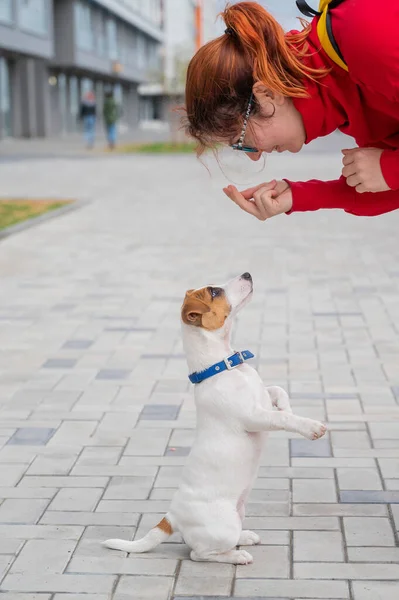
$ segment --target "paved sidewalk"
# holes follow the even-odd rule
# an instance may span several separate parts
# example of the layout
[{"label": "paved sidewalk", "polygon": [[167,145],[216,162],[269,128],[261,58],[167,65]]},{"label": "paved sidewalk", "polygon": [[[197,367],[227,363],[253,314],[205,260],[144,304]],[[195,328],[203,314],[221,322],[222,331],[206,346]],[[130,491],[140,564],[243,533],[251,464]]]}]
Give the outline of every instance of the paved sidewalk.
[{"label": "paved sidewalk", "polygon": [[[160,600],[222,597],[344,600],[397,600],[399,594],[399,251],[398,242],[399,212],[370,220],[334,212],[283,216],[263,224],[245,215],[221,195],[222,176],[209,174],[193,157],[112,157],[81,160],[64,159],[10,162],[0,166],[2,195],[77,197],[90,202],[86,207],[0,242],[0,573],[2,600]],[[261,533],[262,545],[253,549],[253,566],[190,563],[187,548],[177,536],[148,555],[130,556],[100,547],[100,541],[110,537],[139,537],[165,513],[193,439],[195,411],[180,339],[179,310],[185,290],[247,271],[254,275],[255,297],[238,319],[235,345],[256,351],[259,370],[266,383],[288,388],[295,413],[329,421],[329,436],[315,443],[284,433],[272,434],[248,508],[247,526]],[[339,155],[307,154],[302,157],[274,157],[268,161],[268,176],[332,178],[339,170]]]}]

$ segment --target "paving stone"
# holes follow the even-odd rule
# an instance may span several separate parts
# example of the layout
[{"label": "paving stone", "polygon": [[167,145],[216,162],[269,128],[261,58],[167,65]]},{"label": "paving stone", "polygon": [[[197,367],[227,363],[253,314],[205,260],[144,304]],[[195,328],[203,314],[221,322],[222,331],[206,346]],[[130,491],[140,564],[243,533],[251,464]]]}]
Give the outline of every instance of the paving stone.
[{"label": "paving stone", "polygon": [[397,600],[399,592],[399,582],[383,581],[369,581],[365,582],[355,581],[352,584],[353,588],[354,600]]},{"label": "paving stone", "polygon": [[102,369],[97,373],[96,379],[101,380],[123,380],[129,377],[131,371],[124,369]]},{"label": "paving stone", "polygon": [[11,555],[16,554],[20,548],[22,543],[21,540],[3,539],[4,540],[0,540],[0,554]]},{"label": "paving stone", "polygon": [[395,542],[392,529],[389,520],[385,518],[376,518],[370,517],[366,518],[350,517],[345,517],[343,519],[347,545],[350,546],[395,546]]},{"label": "paving stone", "polygon": [[63,344],[62,348],[65,349],[87,349],[91,347],[93,343],[93,340],[77,339],[71,339],[73,340],[69,340]]},{"label": "paving stone", "polygon": [[59,491],[49,506],[49,511],[91,511],[95,509],[103,493],[103,489],[91,488],[67,488]]},{"label": "paving stone", "polygon": [[322,532],[302,531],[295,531],[293,539],[294,556],[294,561],[309,562],[342,562],[345,560],[344,553],[344,544],[341,532],[336,532],[326,531]]},{"label": "paving stone", "polygon": [[91,557],[79,556],[73,557],[68,566],[67,573],[82,573],[87,575],[92,574],[124,574],[147,575],[174,575],[177,565],[177,561],[173,560],[152,558],[152,560],[132,555],[125,559],[120,552],[119,555],[108,555],[101,557]]},{"label": "paving stone", "polygon": [[387,506],[380,504],[360,504],[338,503],[306,503],[304,504],[293,504],[293,516],[302,517],[310,516],[317,517],[327,516],[344,517],[344,516],[351,517],[387,517]]},{"label": "paving stone", "polygon": [[289,552],[289,546],[257,546],[252,548],[242,547],[243,549],[247,549],[254,558],[254,562],[249,565],[241,565],[237,566],[236,577],[241,578],[288,578],[290,569]]},{"label": "paving stone", "polygon": [[77,458],[77,453],[72,453],[56,452],[50,456],[37,456],[26,472],[26,476],[32,476],[37,475],[42,476],[48,475],[52,476],[61,475],[67,475],[71,470]]},{"label": "paving stone", "polygon": [[78,540],[82,534],[84,528],[80,527],[74,527],[56,526],[38,525],[0,524],[0,539],[18,539],[22,540],[35,539],[55,539]]},{"label": "paving stone", "polygon": [[40,518],[48,504],[48,499],[7,499],[0,505],[0,523],[31,524],[36,523]]},{"label": "paving stone", "polygon": [[170,435],[170,430],[163,431],[158,429],[147,428],[143,430],[137,430],[132,431],[129,442],[124,452],[124,455],[129,456],[160,456],[164,455]]},{"label": "paving stone", "polygon": [[305,479],[293,479],[293,503],[316,502],[335,502],[337,497],[335,483],[333,480],[323,481],[325,480]]},{"label": "paving stone", "polygon": [[340,494],[340,501],[344,503],[374,503],[399,504],[399,491],[384,491],[362,490],[358,490],[356,491],[342,491]]},{"label": "paving stone", "polygon": [[133,596],[135,600],[169,600],[174,581],[173,577],[167,577],[159,576],[155,577],[149,576],[144,577],[138,576],[122,576],[119,581],[112,600],[131,600]]},{"label": "paving stone", "polygon": [[339,488],[342,490],[383,490],[381,479],[377,469],[353,468],[348,469],[344,468],[338,468],[337,473]]},{"label": "paving stone", "polygon": [[10,574],[3,580],[2,585],[4,591],[9,591],[28,592],[32,590],[39,592],[45,592],[49,591],[56,592],[69,592],[72,590],[76,593],[106,593],[110,594],[114,587],[116,582],[116,577],[108,575],[96,575],[98,576],[67,574],[45,574],[34,574],[27,576],[23,574]]},{"label": "paving stone", "polygon": [[133,525],[137,525],[140,515],[129,511],[126,513],[120,512],[116,513],[110,512],[102,512],[64,511],[53,511],[47,510],[40,521],[42,524],[57,525],[55,524],[70,525],[110,525],[112,524],[124,526]]},{"label": "paving stone", "polygon": [[349,591],[347,582],[343,581],[308,580],[310,581],[292,580],[258,579],[241,579],[236,582],[235,591],[235,596],[242,598],[244,597],[277,598],[289,598],[306,599],[310,598],[319,599],[326,599],[330,598],[337,599],[349,599]]},{"label": "paving stone", "polygon": [[397,580],[399,577],[399,565],[389,564],[365,563],[296,563],[294,566],[294,575],[296,579],[314,579],[339,580],[370,579]]},{"label": "paving stone", "polygon": [[51,428],[33,428],[26,427],[17,429],[14,435],[8,440],[7,445],[18,445],[41,446],[46,445],[51,438],[54,434],[56,430]]},{"label": "paving stone", "polygon": [[66,369],[72,369],[76,364],[77,360],[73,359],[68,359],[64,358],[62,359],[50,359],[48,360],[43,364],[43,368]]},{"label": "paving stone", "polygon": [[234,565],[219,563],[196,563],[192,561],[183,561],[179,573],[175,590],[176,595],[220,595],[224,596],[229,594],[231,589],[234,572]]},{"label": "paving stone", "polygon": [[168,447],[165,452],[165,456],[177,456],[175,457],[182,456],[188,456],[191,450],[191,447]]},{"label": "paving stone", "polygon": [[76,546],[76,542],[68,540],[29,540],[24,546],[8,573],[13,574],[24,574],[28,576],[40,572],[44,574],[53,573],[62,573],[66,567]]},{"label": "paving stone", "polygon": [[329,441],[326,439],[321,439],[314,442],[314,441],[298,439],[291,439],[290,442],[290,453],[292,457],[331,457],[331,450]]},{"label": "paving stone", "polygon": [[385,563],[399,563],[399,547],[392,548],[384,547],[348,547],[348,558],[350,562],[363,562],[370,563],[374,562]]},{"label": "paving stone", "polygon": [[171,405],[146,404],[142,410],[139,418],[142,420],[173,420],[178,418],[180,407],[181,406]]}]

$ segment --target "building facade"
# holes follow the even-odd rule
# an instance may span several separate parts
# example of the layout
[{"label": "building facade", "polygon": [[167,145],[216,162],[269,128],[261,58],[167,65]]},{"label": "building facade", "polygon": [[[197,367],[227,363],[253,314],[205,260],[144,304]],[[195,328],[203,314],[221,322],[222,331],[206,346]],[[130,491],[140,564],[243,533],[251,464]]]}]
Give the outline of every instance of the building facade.
[{"label": "building facade", "polygon": [[135,128],[139,118],[138,85],[146,81],[160,69],[160,49],[163,39],[163,23],[162,0],[42,0],[0,0],[0,137],[14,136],[18,137],[53,136],[71,133],[77,130],[80,101],[85,92],[92,90],[96,93],[98,112],[101,113],[104,88],[112,88],[122,108],[124,121],[128,127]]},{"label": "building facade", "polygon": [[173,126],[178,124],[179,119],[173,109],[184,102],[185,79],[187,66],[198,46],[217,36],[218,32],[215,24],[218,12],[218,5],[216,0],[163,0],[164,28],[164,45],[162,51],[163,67],[161,77],[157,82],[142,83],[139,87],[141,115],[141,120],[149,122],[158,120],[166,122]]}]

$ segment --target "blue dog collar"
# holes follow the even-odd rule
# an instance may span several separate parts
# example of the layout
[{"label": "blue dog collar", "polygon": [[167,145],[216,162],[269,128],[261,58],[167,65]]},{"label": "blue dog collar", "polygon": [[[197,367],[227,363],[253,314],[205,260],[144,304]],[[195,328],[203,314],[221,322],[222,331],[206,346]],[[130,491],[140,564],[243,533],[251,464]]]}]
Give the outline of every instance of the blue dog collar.
[{"label": "blue dog collar", "polygon": [[189,375],[189,379],[193,384],[197,384],[202,382],[202,381],[220,373],[227,370],[231,370],[240,365],[245,361],[249,359],[254,358],[254,354],[248,350],[247,350],[240,352],[241,351],[236,352],[228,357],[204,370],[200,372],[195,372]]}]

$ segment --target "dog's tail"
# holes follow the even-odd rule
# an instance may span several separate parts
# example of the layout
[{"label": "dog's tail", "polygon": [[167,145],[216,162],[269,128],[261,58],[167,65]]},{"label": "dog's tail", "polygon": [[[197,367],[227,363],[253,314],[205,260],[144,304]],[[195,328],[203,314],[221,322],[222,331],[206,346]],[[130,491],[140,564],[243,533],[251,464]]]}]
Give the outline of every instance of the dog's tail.
[{"label": "dog's tail", "polygon": [[162,520],[141,539],[134,541],[130,541],[118,539],[111,539],[107,540],[102,544],[108,548],[119,550],[130,553],[143,553],[153,549],[171,536],[174,532],[171,523],[170,515],[166,515]]}]

